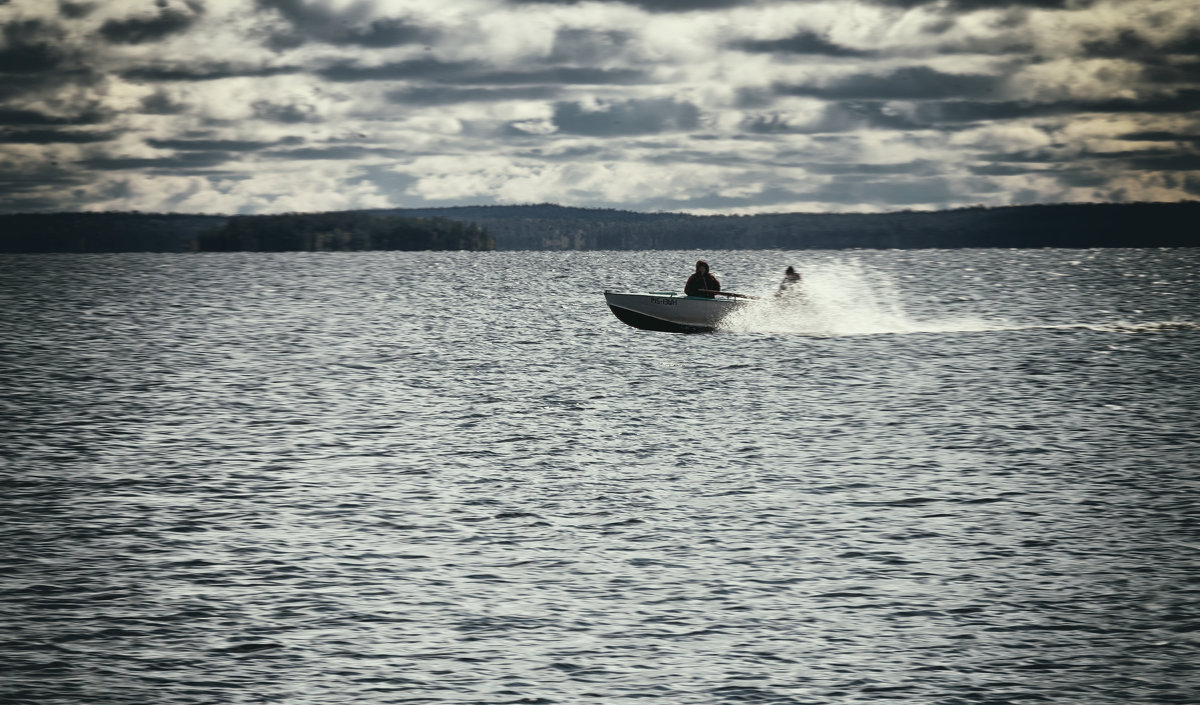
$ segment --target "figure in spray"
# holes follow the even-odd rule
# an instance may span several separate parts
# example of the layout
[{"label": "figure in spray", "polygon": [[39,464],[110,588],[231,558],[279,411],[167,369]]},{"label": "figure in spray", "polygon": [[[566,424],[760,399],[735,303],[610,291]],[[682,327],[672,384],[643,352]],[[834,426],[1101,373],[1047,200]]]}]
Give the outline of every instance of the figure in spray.
[{"label": "figure in spray", "polygon": [[790,264],[786,269],[784,278],[775,294],[776,297],[782,297],[786,295],[795,295],[799,293],[799,285],[801,281],[801,276]]}]

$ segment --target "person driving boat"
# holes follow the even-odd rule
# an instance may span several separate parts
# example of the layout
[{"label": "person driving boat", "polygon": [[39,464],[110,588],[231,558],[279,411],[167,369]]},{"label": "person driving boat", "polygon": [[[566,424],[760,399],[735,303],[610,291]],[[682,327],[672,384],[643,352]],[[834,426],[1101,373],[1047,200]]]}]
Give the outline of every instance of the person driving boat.
[{"label": "person driving boat", "polygon": [[703,259],[696,262],[695,270],[688,279],[685,285],[684,293],[689,296],[708,298],[716,298],[712,292],[720,291],[720,282],[709,271],[709,266]]}]

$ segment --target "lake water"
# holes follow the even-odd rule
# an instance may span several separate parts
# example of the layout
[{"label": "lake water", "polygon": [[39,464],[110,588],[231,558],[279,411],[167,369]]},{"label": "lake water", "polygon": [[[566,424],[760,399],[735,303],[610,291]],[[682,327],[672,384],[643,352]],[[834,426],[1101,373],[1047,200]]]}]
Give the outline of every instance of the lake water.
[{"label": "lake water", "polygon": [[[0,257],[0,546],[0,701],[36,705],[308,703],[726,703],[1107,704],[1200,702],[1200,249],[779,252],[374,253],[29,255]],[[789,263],[804,274],[805,304],[744,315],[721,333],[687,336],[634,330],[605,308],[602,290],[679,290],[700,255],[729,290],[770,296]]]}]

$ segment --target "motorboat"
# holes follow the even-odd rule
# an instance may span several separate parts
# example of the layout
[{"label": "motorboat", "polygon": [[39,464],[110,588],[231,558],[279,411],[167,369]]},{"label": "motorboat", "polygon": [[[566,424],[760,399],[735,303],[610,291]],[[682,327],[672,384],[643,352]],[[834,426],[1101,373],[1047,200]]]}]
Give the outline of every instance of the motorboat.
[{"label": "motorboat", "polygon": [[672,292],[629,293],[606,290],[604,294],[607,304],[616,317],[623,322],[636,328],[653,331],[683,333],[711,332],[717,329],[725,318],[748,304],[754,297],[726,292],[713,292],[725,298],[713,298],[690,296]]}]

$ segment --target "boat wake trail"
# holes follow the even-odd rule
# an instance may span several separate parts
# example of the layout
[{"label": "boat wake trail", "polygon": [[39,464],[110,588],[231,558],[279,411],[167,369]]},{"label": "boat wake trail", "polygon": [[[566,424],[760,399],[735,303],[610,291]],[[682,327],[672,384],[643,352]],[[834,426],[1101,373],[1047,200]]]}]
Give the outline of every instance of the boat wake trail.
[{"label": "boat wake trail", "polygon": [[1004,332],[1026,330],[1088,330],[1100,332],[1149,333],[1185,330],[1200,331],[1200,323],[1189,321],[1074,323],[1028,323],[966,315],[928,318],[911,315],[905,308],[903,296],[892,279],[857,262],[837,262],[812,267],[805,270],[803,281],[781,296],[775,296],[776,281],[766,282],[756,288],[762,300],[735,313],[722,321],[721,330],[728,332],[784,334],[818,337],[836,337],[899,334]]},{"label": "boat wake trail", "polygon": [[905,309],[897,287],[889,278],[856,262],[818,265],[805,270],[803,281],[779,297],[769,290],[758,305],[747,307],[723,322],[722,329],[733,332],[775,333],[825,337],[859,336],[866,335],[977,331],[994,329],[995,323],[976,318],[958,318],[922,320],[910,316]]},{"label": "boat wake trail", "polygon": [[1151,333],[1175,331],[1200,331],[1200,323],[1188,321],[1160,321],[1158,322],[1118,322],[1099,324],[1077,323],[1065,324],[999,325],[989,330],[1004,331],[1029,330],[1088,330],[1100,332],[1135,333]]}]

